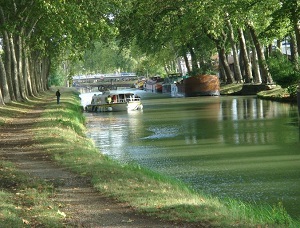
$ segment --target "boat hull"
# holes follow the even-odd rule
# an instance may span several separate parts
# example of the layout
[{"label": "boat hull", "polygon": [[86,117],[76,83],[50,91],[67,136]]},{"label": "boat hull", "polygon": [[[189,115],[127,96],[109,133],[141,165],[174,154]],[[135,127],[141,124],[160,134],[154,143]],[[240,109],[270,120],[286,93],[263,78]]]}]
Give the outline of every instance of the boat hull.
[{"label": "boat hull", "polygon": [[217,75],[199,75],[198,76],[188,77],[190,78],[185,79],[179,83],[168,83],[163,85],[163,93],[170,93],[172,97],[186,97],[207,96],[219,96],[220,94],[220,83]]},{"label": "boat hull", "polygon": [[120,103],[102,104],[94,104],[96,105],[91,104],[86,106],[86,111],[89,112],[114,112],[127,111],[142,110],[143,108],[143,107],[140,101],[131,101],[133,102],[124,103]]},{"label": "boat hull", "polygon": [[215,75],[199,75],[197,76],[191,77],[187,79],[186,78],[185,87],[185,94],[187,97],[202,96],[219,96],[220,94],[220,83],[218,77]]}]

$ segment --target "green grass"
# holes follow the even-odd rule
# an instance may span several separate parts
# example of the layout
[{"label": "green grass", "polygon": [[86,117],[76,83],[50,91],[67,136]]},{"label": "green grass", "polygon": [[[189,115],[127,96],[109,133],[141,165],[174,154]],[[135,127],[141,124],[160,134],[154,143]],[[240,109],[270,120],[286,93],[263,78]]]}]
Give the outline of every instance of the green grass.
[{"label": "green grass", "polygon": [[[45,111],[43,115],[37,122],[34,130],[36,140],[52,157],[63,165],[80,174],[90,178],[95,188],[105,194],[121,201],[126,202],[139,211],[151,215],[165,219],[179,222],[186,221],[193,223],[201,223],[216,227],[300,227],[300,222],[292,219],[285,211],[281,205],[272,206],[266,205],[253,205],[230,199],[222,200],[210,196],[206,194],[194,191],[181,182],[146,169],[134,164],[128,165],[122,165],[101,154],[95,147],[93,142],[85,137],[85,120],[81,111],[78,94],[71,90],[67,89],[62,89],[61,105],[57,105],[54,97],[45,107]],[[43,105],[43,100],[49,99],[55,90],[53,90],[43,95],[42,99],[33,101],[34,105]],[[7,196],[8,200],[7,204],[11,205],[13,201]],[[22,217],[14,212],[15,219]],[[1,212],[0,219],[7,214]],[[12,211],[14,206],[9,207]]]},{"label": "green grass", "polygon": [[239,92],[241,89],[242,91],[243,84],[235,83],[231,83],[233,84],[227,84],[221,85],[220,92],[221,95],[228,95]]},{"label": "green grass", "polygon": [[285,88],[281,88],[280,86],[277,86],[277,87],[271,90],[262,91],[257,94],[257,97],[262,99],[278,101],[283,102],[287,102],[296,103],[297,101],[297,97],[291,97],[288,91],[289,90]]},{"label": "green grass", "polygon": [[0,227],[5,227],[9,228],[14,227],[36,227],[40,226],[47,227],[62,227],[62,216],[58,213],[59,209],[51,200],[54,191],[53,187],[41,181],[33,180],[24,174],[16,170],[13,164],[8,162],[0,161]]}]

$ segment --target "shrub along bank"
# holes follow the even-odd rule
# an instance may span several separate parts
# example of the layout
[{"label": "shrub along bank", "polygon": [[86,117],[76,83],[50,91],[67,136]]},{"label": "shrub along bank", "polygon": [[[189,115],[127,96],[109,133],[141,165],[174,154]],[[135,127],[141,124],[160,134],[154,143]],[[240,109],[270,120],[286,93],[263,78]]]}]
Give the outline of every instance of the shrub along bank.
[{"label": "shrub along bank", "polygon": [[[85,119],[81,109],[78,94],[70,89],[62,89],[61,105],[57,105],[54,99],[45,106],[45,110],[42,117],[46,121],[37,121],[39,122],[35,129],[35,135],[36,139],[52,157],[63,165],[80,174],[90,178],[95,188],[108,196],[114,197],[120,201],[127,202],[138,211],[168,220],[179,221],[187,221],[193,223],[200,223],[216,227],[230,227],[234,226],[243,227],[300,227],[300,222],[291,218],[280,205],[276,206],[262,205],[252,205],[234,200],[229,199],[225,200],[221,200],[203,193],[194,191],[182,183],[178,181],[143,168],[137,165],[121,165],[105,156],[100,153],[95,147],[92,141],[85,137]],[[47,100],[50,96],[53,97],[54,89],[45,94],[43,100]],[[2,192],[10,194],[8,190],[3,189]],[[34,105],[40,105],[35,100]],[[3,213],[0,211],[0,220]],[[0,113],[4,110],[0,108]]]}]

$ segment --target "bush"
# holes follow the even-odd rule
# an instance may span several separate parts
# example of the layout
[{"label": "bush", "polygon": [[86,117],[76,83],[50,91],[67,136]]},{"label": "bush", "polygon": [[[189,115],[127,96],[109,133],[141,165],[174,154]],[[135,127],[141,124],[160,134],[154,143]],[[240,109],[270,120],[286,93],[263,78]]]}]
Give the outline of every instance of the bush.
[{"label": "bush", "polygon": [[297,83],[300,79],[300,72],[295,70],[293,63],[284,55],[280,53],[277,52],[271,56],[268,60],[269,69],[273,79],[276,83],[284,88],[287,88]]},{"label": "bush", "polygon": [[292,97],[296,98],[297,96],[297,89],[298,85],[296,84],[294,84],[287,87],[288,94],[289,92],[290,97]]}]

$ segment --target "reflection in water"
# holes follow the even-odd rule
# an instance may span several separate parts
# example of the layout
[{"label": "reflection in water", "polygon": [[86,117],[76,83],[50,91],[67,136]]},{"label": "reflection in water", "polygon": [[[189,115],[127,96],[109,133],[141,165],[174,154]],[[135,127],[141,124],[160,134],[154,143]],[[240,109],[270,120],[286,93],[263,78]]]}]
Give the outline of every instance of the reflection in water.
[{"label": "reflection in water", "polygon": [[289,113],[291,108],[289,104],[282,104],[273,102],[250,98],[246,99],[239,99],[235,98],[231,100],[223,100],[220,105],[219,120],[226,121],[229,115],[232,119],[232,137],[226,137],[221,141],[230,143],[239,144],[260,144],[273,143],[277,140],[289,140],[290,135],[286,138],[281,138],[285,135],[275,135],[277,131],[272,131],[273,123],[269,121],[273,119]]},{"label": "reflection in water", "polygon": [[266,202],[272,204],[282,202],[286,209],[294,216],[299,216],[300,194],[300,170],[299,131],[297,107],[280,103],[260,100],[253,97],[211,97],[189,98],[164,98],[148,99],[141,94],[144,106],[143,112],[134,112],[87,114],[89,131],[88,135],[94,140],[101,152],[122,162],[134,162],[146,167],[182,180],[195,189],[200,189],[220,197],[232,197],[247,201]]}]

